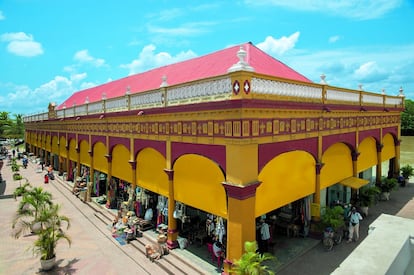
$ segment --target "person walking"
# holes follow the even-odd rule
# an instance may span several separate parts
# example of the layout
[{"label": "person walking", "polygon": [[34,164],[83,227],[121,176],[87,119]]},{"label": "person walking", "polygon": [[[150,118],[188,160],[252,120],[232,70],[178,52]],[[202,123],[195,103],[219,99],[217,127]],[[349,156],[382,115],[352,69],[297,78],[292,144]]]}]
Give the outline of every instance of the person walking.
[{"label": "person walking", "polygon": [[[356,209],[355,207],[352,207],[351,210],[348,215],[349,215],[349,234],[347,243],[352,242],[353,238],[356,241],[358,241],[359,237],[359,224],[362,219],[363,219],[361,215]],[[355,239],[354,237],[355,234]]]},{"label": "person walking", "polygon": [[260,219],[260,231],[259,250],[260,254],[262,254],[268,252],[268,244],[270,237],[270,233],[269,226],[264,219]]}]

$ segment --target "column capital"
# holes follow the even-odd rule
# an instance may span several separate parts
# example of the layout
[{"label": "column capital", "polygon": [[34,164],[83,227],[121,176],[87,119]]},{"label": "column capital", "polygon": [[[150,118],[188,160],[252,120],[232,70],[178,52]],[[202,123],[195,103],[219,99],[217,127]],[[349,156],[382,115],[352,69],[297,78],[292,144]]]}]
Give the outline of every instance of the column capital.
[{"label": "column capital", "polygon": [[357,150],[353,150],[355,151],[352,151],[351,155],[352,157],[352,161],[357,161],[358,157],[360,154]]},{"label": "column capital", "polygon": [[321,171],[322,167],[323,169],[324,163],[322,161],[318,160],[318,161],[315,165],[316,170],[316,174],[319,175]]},{"label": "column capital", "polygon": [[108,162],[112,162],[112,155],[108,154],[104,156],[106,157],[104,158],[107,158]]},{"label": "column capital", "polygon": [[170,169],[164,169],[164,172],[167,174],[169,182],[170,181],[172,181],[174,177],[174,170]]},{"label": "column capital", "polygon": [[227,195],[230,197],[241,200],[247,199],[251,197],[255,196],[257,187],[261,184],[261,181],[256,181],[244,186],[242,185],[235,185],[229,182],[224,182],[222,183],[227,192]]},{"label": "column capital", "polygon": [[381,152],[383,147],[384,147],[384,144],[380,143],[377,142],[376,145],[377,152]]},{"label": "column capital", "polygon": [[136,165],[137,165],[136,161],[130,160],[128,161],[131,166],[131,167],[134,171],[136,169]]}]

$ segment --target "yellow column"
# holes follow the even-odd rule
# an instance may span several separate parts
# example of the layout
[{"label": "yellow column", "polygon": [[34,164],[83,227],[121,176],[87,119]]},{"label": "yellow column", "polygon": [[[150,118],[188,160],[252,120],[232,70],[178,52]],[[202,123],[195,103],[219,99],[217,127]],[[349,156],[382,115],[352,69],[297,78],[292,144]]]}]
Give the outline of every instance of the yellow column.
[{"label": "yellow column", "polygon": [[225,272],[228,272],[234,259],[239,259],[244,252],[244,243],[247,241],[256,241],[256,225],[255,221],[256,215],[255,211],[256,201],[256,189],[260,183],[257,179],[258,175],[258,144],[230,144],[226,146],[226,182],[223,184],[227,192],[228,200],[226,257],[224,264]]},{"label": "yellow column", "polygon": [[[353,165],[353,175],[354,177],[358,177],[358,171],[357,162],[358,156],[361,154],[356,150],[351,153]],[[351,197],[354,198],[356,197],[357,193],[357,189],[352,188],[351,191]]]},{"label": "yellow column", "polygon": [[228,272],[233,264],[233,259],[239,259],[244,252],[244,243],[247,241],[256,241],[256,235],[255,211],[256,197],[256,190],[260,183],[261,182],[255,182],[247,186],[235,185],[228,182],[223,184],[226,190],[228,198],[227,242],[226,247],[226,260],[224,260],[224,268],[225,272]]},{"label": "yellow column", "polygon": [[112,185],[112,156],[108,154],[109,155],[105,155],[106,159],[107,157],[108,167],[108,171],[106,184],[107,196],[107,206],[110,206],[111,200],[112,198],[110,192],[111,190],[109,189],[113,188]]},{"label": "yellow column", "polygon": [[136,163],[135,156],[134,143],[134,139],[132,138],[130,138],[130,158],[129,162],[131,166],[132,170],[132,178],[131,187],[134,191],[135,190],[137,182],[136,177]]},{"label": "yellow column", "polygon": [[[67,145],[65,146],[66,154],[66,158],[65,162],[66,166],[65,169],[67,170],[65,170],[69,175],[69,165],[70,161],[69,156],[69,145]],[[61,169],[61,165],[59,161],[59,171],[63,170]]]},{"label": "yellow column", "polygon": [[93,188],[91,187],[93,186],[89,186],[90,184],[94,185],[95,184],[94,180],[95,180],[94,174],[93,157],[93,151],[88,151],[88,153],[90,156],[90,169],[89,173],[90,177],[90,182],[88,182],[88,188],[87,197],[87,201],[90,202],[91,200],[91,193]]},{"label": "yellow column", "polygon": [[393,176],[397,177],[400,176],[396,173],[399,173],[400,169],[400,145],[401,141],[400,139],[396,142],[395,147],[395,153],[394,170],[396,175]]},{"label": "yellow column", "polygon": [[381,185],[382,166],[382,152],[383,144],[379,143],[376,144],[377,148],[377,157],[376,174],[376,185],[379,186]]},{"label": "yellow column", "polygon": [[178,235],[177,224],[176,220],[173,214],[175,209],[174,188],[174,171],[172,170],[171,149],[171,141],[166,141],[166,168],[164,170],[168,177],[169,186],[168,195],[168,226],[167,235],[168,237],[167,242],[167,246],[171,249],[178,247],[177,239]]},{"label": "yellow column", "polygon": [[[320,173],[323,166],[323,163],[321,162],[322,154],[322,140],[323,142],[322,137],[319,133],[318,140],[318,161],[315,168],[316,170],[315,187],[315,191],[313,197],[313,202],[315,205],[319,205],[319,210],[320,208],[321,197],[320,184]],[[311,216],[314,221],[319,221],[320,219],[320,209],[319,211],[315,211],[315,216]]]}]

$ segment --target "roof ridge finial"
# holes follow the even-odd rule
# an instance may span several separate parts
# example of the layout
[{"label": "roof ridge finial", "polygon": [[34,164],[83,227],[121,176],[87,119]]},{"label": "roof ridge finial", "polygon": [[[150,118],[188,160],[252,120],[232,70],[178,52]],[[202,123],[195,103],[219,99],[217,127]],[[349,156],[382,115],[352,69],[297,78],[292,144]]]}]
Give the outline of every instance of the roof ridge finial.
[{"label": "roof ridge finial", "polygon": [[167,81],[167,77],[168,76],[164,75],[162,77],[162,82],[160,86],[160,88],[165,87],[169,86],[168,85]]},{"label": "roof ridge finial", "polygon": [[320,76],[321,79],[320,84],[326,85],[327,84],[326,79],[326,75],[322,73]]},{"label": "roof ridge finial", "polygon": [[249,65],[245,60],[245,58],[247,54],[248,53],[244,50],[243,45],[241,45],[238,52],[237,51],[237,56],[239,59],[239,61],[233,65],[228,69],[228,72],[241,71],[249,71],[253,72],[254,70],[254,68]]},{"label": "roof ridge finial", "polygon": [[402,85],[399,90],[399,92],[398,96],[401,97],[405,97],[403,87],[402,89]]}]

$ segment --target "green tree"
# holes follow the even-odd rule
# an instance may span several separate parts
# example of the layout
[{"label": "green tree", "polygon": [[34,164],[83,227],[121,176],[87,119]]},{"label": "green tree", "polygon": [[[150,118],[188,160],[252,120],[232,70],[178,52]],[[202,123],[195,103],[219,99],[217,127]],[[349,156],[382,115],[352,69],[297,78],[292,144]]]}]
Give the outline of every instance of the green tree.
[{"label": "green tree", "polygon": [[404,135],[414,135],[414,101],[406,98],[405,103],[405,108],[403,112],[401,114],[401,134]]},{"label": "green tree", "polygon": [[4,112],[0,112],[0,137],[2,138],[6,138],[5,133],[5,132],[10,126],[12,122],[9,116],[9,112],[6,112],[2,111]]}]

